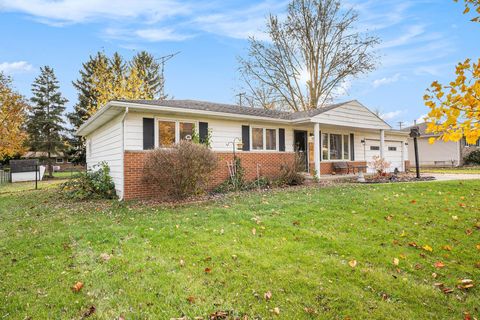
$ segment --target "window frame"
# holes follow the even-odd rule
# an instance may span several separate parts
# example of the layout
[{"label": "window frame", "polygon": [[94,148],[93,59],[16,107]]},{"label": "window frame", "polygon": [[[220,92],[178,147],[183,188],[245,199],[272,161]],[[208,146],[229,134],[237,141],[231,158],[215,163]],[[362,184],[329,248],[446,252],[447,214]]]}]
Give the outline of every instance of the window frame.
[{"label": "window frame", "polygon": [[[250,125],[250,151],[257,152],[279,152],[279,132],[278,128],[274,127],[266,126],[254,126]],[[253,146],[253,129],[262,129],[263,148],[261,149],[254,149]],[[275,149],[267,149],[266,138],[266,132],[267,128],[269,130],[274,130],[275,132]]]},{"label": "window frame", "polygon": [[62,158],[56,158],[55,163],[58,164],[63,164],[64,163],[64,159]]},{"label": "window frame", "polygon": [[[320,149],[321,147],[320,153],[321,161],[336,162],[352,161],[351,158],[350,133],[328,132],[321,131],[320,142]],[[330,140],[331,135],[340,135],[341,137],[341,144],[342,142],[340,153],[341,151],[341,159],[330,159]],[[328,158],[326,159],[324,158],[323,151],[324,135],[327,135],[327,152]],[[344,149],[346,136],[347,137],[348,149],[348,156],[349,157],[345,158]]]},{"label": "window frame", "polygon": [[189,123],[193,124],[195,131],[198,126],[199,121],[195,120],[185,119],[175,119],[159,117],[155,117],[154,126],[154,147],[155,149],[159,148],[164,149],[169,149],[172,147],[160,147],[159,140],[159,122],[163,121],[167,122],[171,122],[175,123],[175,138],[174,145],[179,143],[181,141],[180,138],[180,123]]}]

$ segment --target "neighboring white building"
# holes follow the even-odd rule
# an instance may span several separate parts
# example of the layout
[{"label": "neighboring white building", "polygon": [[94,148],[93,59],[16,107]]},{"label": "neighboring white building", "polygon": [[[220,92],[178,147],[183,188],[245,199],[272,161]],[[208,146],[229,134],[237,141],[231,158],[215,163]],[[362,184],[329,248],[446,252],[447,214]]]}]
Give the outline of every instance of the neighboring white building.
[{"label": "neighboring white building", "polygon": [[[135,101],[111,101],[80,127],[77,134],[86,137],[87,151],[87,166],[91,168],[103,161],[108,162],[119,198],[129,199],[142,197],[149,192],[149,187],[144,185],[141,178],[144,154],[154,148],[168,147],[191,135],[194,129],[198,131],[201,140],[206,138],[207,133],[211,133],[211,148],[223,159],[231,155],[234,141],[242,141],[243,147],[236,152],[240,158],[245,159],[247,177],[254,177],[260,169],[264,175],[273,175],[280,170],[281,162],[294,155],[296,149],[304,153],[307,171],[311,173],[328,174],[332,172],[334,162],[346,162],[354,166],[367,166],[374,156],[382,156],[388,161],[392,163],[391,170],[397,169],[404,172],[408,157],[407,143],[408,133],[394,130],[385,122],[358,101],[351,101],[328,106],[311,111],[294,113],[188,100],[139,100]],[[227,169],[221,160],[219,170],[215,175],[216,183],[228,175]],[[369,165],[368,171],[374,171]]]},{"label": "neighboring white building", "polygon": [[[438,135],[426,133],[426,123],[421,123],[415,126],[419,128],[420,136],[417,140],[419,155],[419,165],[425,167],[434,167],[459,166],[463,165],[463,159],[468,153],[480,147],[480,139],[476,144],[472,145],[466,144],[465,140],[463,139],[457,142],[445,142],[441,140],[437,140],[431,145],[428,140],[432,137],[438,137]],[[408,149],[410,163],[412,166],[416,164],[415,159],[414,146],[413,139],[409,138]],[[410,132],[411,127],[409,127],[402,130],[406,132]]]}]

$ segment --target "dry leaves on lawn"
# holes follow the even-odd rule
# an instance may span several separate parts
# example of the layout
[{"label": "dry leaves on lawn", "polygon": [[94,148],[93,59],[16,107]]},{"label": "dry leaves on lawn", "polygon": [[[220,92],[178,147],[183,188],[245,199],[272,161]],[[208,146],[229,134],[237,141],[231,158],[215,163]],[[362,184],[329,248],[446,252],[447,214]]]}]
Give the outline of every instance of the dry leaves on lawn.
[{"label": "dry leaves on lawn", "polygon": [[353,268],[355,268],[357,266],[357,262],[356,260],[352,260],[348,262],[349,266]]},{"label": "dry leaves on lawn", "polygon": [[78,292],[83,288],[84,284],[81,282],[76,282],[74,286],[71,287],[73,288],[71,288],[73,292]]}]

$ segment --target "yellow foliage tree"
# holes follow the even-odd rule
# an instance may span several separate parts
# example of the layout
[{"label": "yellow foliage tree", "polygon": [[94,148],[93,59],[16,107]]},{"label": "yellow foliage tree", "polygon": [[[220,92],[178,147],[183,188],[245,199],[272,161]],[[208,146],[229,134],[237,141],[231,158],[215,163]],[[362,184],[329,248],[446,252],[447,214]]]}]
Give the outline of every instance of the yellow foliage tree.
[{"label": "yellow foliage tree", "polygon": [[25,151],[24,145],[27,135],[24,129],[24,124],[26,120],[26,113],[28,106],[24,99],[25,98],[11,89],[11,79],[0,73],[0,160],[10,156],[16,155]]},{"label": "yellow foliage tree", "polygon": [[[477,14],[479,14],[479,16],[477,16],[471,19],[472,22],[480,22],[480,0],[464,0],[465,5],[464,14],[468,14],[472,9],[476,11]],[[453,0],[456,2],[458,2],[458,0]]]},{"label": "yellow foliage tree", "polygon": [[[436,139],[440,139],[444,141],[458,141],[464,137],[468,143],[475,144],[480,137],[480,59],[475,63],[470,58],[456,65],[456,79],[448,85],[443,85],[436,81],[433,82],[424,97],[425,105],[430,108],[430,111],[425,119],[427,124],[427,133],[439,134],[439,138],[430,138],[430,143],[434,143]],[[465,4],[464,14],[469,13],[472,7],[480,15],[480,0],[464,0]],[[472,19],[475,22],[480,22],[480,16]]]},{"label": "yellow foliage tree", "polygon": [[[456,79],[447,86],[443,86],[437,81],[433,82],[425,97],[424,95],[425,105],[431,109],[426,119],[427,127],[427,132],[441,135],[438,139],[446,141],[458,141],[464,136],[468,143],[474,144],[480,137],[480,58],[477,63],[473,63],[468,59],[456,66]],[[434,142],[436,138],[431,138],[430,143]]]},{"label": "yellow foliage tree", "polygon": [[97,111],[98,106],[103,106],[111,100],[128,99],[150,99],[148,87],[143,79],[142,74],[136,67],[132,66],[128,71],[128,75],[119,75],[114,73],[108,65],[101,64],[94,70],[93,79],[94,87],[97,92],[97,100],[95,104],[88,108],[90,117]]}]

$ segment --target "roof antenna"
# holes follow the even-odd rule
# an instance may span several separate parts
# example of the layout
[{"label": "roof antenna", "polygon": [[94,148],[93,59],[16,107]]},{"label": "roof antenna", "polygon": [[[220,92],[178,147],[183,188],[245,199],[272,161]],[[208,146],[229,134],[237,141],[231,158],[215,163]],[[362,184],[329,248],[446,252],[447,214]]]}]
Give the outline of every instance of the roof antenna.
[{"label": "roof antenna", "polygon": [[171,54],[163,56],[157,59],[156,60],[160,62],[161,66],[161,78],[163,83],[162,84],[160,91],[160,99],[162,99],[162,101],[165,97],[164,93],[165,89],[165,79],[164,75],[165,63],[180,53],[182,51],[178,51],[178,52]]},{"label": "roof antenna", "polygon": [[239,98],[239,106],[243,106],[243,97],[246,96],[246,92],[241,92],[237,94],[234,96],[238,96]]}]

